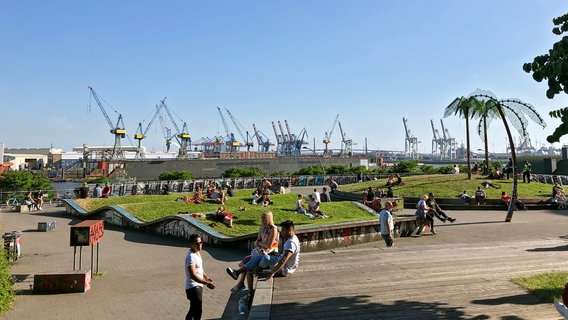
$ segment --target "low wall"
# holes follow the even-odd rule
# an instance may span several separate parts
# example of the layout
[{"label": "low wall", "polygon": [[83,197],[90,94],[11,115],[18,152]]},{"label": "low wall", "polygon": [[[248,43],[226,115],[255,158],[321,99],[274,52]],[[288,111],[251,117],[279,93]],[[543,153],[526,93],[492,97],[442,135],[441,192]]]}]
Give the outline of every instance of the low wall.
[{"label": "low wall", "polygon": [[[253,248],[258,234],[255,233],[238,237],[230,237],[222,234],[205,225],[199,220],[186,215],[177,215],[165,217],[151,222],[143,222],[118,206],[111,206],[103,207],[91,212],[87,212],[72,200],[65,198],[66,213],[86,219],[101,219],[106,223],[145,232],[163,235],[187,240],[191,234],[198,233],[206,244],[236,248],[249,251]],[[300,227],[295,230],[300,242],[302,251],[314,251],[335,248],[381,240],[379,217],[371,220],[305,227]],[[406,237],[412,235],[418,226],[414,215],[394,217],[395,229],[395,237]]]}]

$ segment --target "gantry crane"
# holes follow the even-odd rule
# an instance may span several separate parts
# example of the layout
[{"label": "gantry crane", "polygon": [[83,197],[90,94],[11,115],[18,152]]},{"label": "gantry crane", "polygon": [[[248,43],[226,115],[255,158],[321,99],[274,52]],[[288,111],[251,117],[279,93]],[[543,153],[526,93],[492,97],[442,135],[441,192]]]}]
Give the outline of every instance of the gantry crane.
[{"label": "gantry crane", "polygon": [[407,119],[403,116],[403,121],[405,129],[405,156],[409,158],[416,159],[418,158],[418,144],[419,142],[417,138],[411,134],[407,124]]},{"label": "gantry crane", "polygon": [[448,129],[445,128],[443,121],[443,119],[440,119],[442,129],[443,133],[444,141],[443,159],[449,159],[451,160],[456,158],[457,156],[456,152],[457,146],[457,144],[456,139],[450,136]]},{"label": "gantry crane", "polygon": [[125,138],[126,134],[125,125],[124,127],[123,119],[121,114],[118,115],[118,119],[115,126],[112,122],[110,118],[102,104],[98,96],[92,87],[88,86],[90,92],[94,98],[105,118],[110,128],[110,132],[114,135],[115,140],[114,145],[112,150],[108,156],[108,160],[124,160],[124,155],[121,144],[121,139]]},{"label": "gantry crane", "polygon": [[180,159],[186,159],[188,156],[188,152],[191,147],[191,140],[187,124],[188,123],[184,122],[181,131],[179,128],[168,107],[165,102],[166,98],[161,101],[161,106],[166,112],[176,131],[176,135],[175,136],[178,141],[180,145],[177,158]]},{"label": "gantry crane", "polygon": [[156,109],[147,126],[145,130],[143,131],[141,122],[139,123],[137,131],[134,136],[134,137],[138,142],[138,144],[136,154],[136,158],[140,159],[144,159],[145,155],[143,150],[141,146],[141,140],[142,140],[147,137],[146,136],[147,132],[154,122],[156,118],[160,112],[161,108],[161,105],[156,105]]},{"label": "gantry crane", "polygon": [[226,107],[225,109],[226,111],[229,116],[229,117],[237,130],[240,136],[245,142],[246,148],[247,146],[247,151],[250,151],[250,148],[253,147],[253,143],[249,136],[249,134],[247,130],[246,133],[246,138],[241,129],[241,128],[245,129],[244,128],[240,123]]},{"label": "gantry crane", "polygon": [[337,114],[337,115],[330,130],[327,132],[325,132],[325,137],[324,135],[323,143],[325,144],[324,155],[327,155],[329,151],[328,150],[328,145],[331,141],[331,136],[333,132],[338,121],[339,114]]}]

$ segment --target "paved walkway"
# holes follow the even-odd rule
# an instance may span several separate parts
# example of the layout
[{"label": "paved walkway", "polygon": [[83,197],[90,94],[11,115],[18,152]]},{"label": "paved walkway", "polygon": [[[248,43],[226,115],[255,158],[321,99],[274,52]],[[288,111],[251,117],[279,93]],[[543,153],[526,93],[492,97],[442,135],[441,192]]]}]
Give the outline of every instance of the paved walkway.
[{"label": "paved walkway", "polygon": [[417,238],[396,239],[394,248],[386,248],[383,242],[319,252],[302,254],[299,271],[290,278],[275,278],[271,315],[273,319],[390,319],[561,319],[551,303],[545,303],[510,281],[512,277],[554,270],[568,270],[568,248],[567,244],[568,218],[565,211],[533,211],[516,213],[512,223],[504,223],[505,212],[470,211],[449,213],[458,219],[457,223],[437,226],[438,235],[427,234]]},{"label": "paved walkway", "polygon": [[[438,235],[427,235],[417,238],[396,239],[395,247],[387,249],[382,242],[319,252],[303,253],[299,271],[291,277],[274,279],[272,319],[350,319],[560,319],[552,304],[543,302],[508,280],[514,276],[552,270],[568,270],[568,249],[566,245],[568,218],[566,211],[533,211],[516,213],[512,223],[503,223],[505,212],[470,211],[450,213],[459,219],[455,224],[443,224],[437,227]],[[45,212],[30,214],[0,212],[0,230],[24,230],[22,238],[23,257],[13,265],[12,271],[20,281],[15,286],[19,291],[12,309],[3,318],[10,319],[182,319],[189,306],[185,298],[183,262],[187,248],[184,242],[108,226],[101,243],[100,268],[104,275],[94,280],[90,291],[84,294],[32,295],[30,289],[35,272],[73,269],[73,248],[69,246],[69,225],[79,221],[64,214],[60,208],[49,208]],[[204,319],[220,319],[230,299],[229,288],[235,283],[223,271],[227,265],[236,265],[243,253],[220,248],[204,247],[203,257],[206,270],[218,283],[218,289],[204,291]],[[57,220],[57,229],[53,232],[36,232],[38,221]],[[90,255],[89,248],[84,248],[83,269],[88,269]],[[225,318],[245,319],[230,312]]]},{"label": "paved walkway", "polygon": [[[73,248],[69,244],[69,225],[80,221],[63,213],[63,208],[47,208],[42,213],[24,214],[0,212],[0,228],[2,232],[9,230],[22,230],[22,258],[15,262],[11,270],[20,281],[14,286],[19,292],[16,297],[13,308],[2,318],[12,319],[183,319],[189,305],[184,293],[185,277],[183,264],[188,248],[184,242],[114,227],[108,225],[100,246],[100,269],[105,274],[93,280],[91,290],[84,294],[32,295],[30,287],[33,283],[33,275],[38,272],[72,270],[73,266]],[[221,317],[230,294],[229,289],[233,284],[233,280],[228,277],[224,270],[227,265],[236,265],[237,261],[243,256],[243,252],[236,252],[205,246],[203,254],[205,270],[218,283],[218,288],[204,291],[204,319],[217,319]],[[38,221],[57,220],[57,229],[52,232],[36,232]],[[90,269],[90,248],[86,246],[83,250],[83,270]]]}]

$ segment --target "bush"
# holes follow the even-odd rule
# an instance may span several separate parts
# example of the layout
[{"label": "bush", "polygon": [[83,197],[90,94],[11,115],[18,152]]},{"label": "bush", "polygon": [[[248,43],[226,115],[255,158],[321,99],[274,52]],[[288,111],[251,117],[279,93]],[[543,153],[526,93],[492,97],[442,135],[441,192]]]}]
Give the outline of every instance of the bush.
[{"label": "bush", "polygon": [[0,314],[3,314],[9,309],[14,298],[14,293],[12,285],[14,279],[9,270],[10,266],[7,260],[4,250],[0,250]]},{"label": "bush", "polygon": [[195,177],[191,172],[187,171],[166,171],[162,173],[161,173],[158,178],[160,180],[190,180],[195,179]]},{"label": "bush", "polygon": [[418,172],[418,163],[420,163],[416,160],[404,160],[394,164],[389,170],[393,173],[414,173]]}]

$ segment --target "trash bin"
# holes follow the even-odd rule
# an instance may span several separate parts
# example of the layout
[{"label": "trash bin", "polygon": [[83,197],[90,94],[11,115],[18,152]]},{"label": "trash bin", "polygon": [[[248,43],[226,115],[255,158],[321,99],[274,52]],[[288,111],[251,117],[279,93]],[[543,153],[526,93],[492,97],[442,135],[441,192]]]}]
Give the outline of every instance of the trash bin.
[{"label": "trash bin", "polygon": [[21,231],[12,231],[5,233],[2,237],[4,240],[4,249],[9,260],[14,261],[20,257],[21,253]]}]

